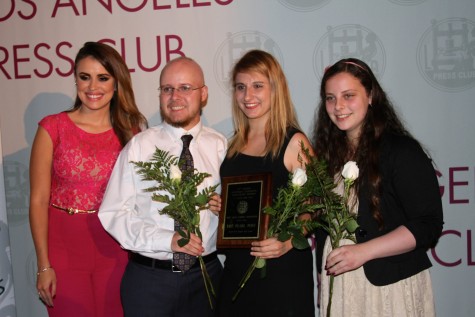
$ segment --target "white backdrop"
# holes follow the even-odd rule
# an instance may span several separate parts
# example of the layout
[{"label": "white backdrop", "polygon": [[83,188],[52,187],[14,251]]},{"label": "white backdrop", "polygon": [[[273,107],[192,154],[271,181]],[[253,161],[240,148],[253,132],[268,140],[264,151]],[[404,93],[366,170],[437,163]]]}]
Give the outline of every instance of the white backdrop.
[{"label": "white backdrop", "polygon": [[13,281],[13,274],[11,264],[10,241],[8,231],[7,220],[6,203],[3,170],[3,160],[1,144],[2,137],[0,132],[0,206],[0,317],[15,316],[15,303]]},{"label": "white backdrop", "polygon": [[[38,121],[45,115],[70,108],[75,95],[72,62],[77,51],[85,41],[103,40],[121,52],[132,72],[133,82],[139,107],[153,125],[160,121],[158,109],[158,74],[166,61],[181,54],[195,58],[203,67],[210,94],[203,116],[205,123],[229,136],[232,129],[229,88],[229,72],[235,59],[248,49],[261,48],[274,54],[282,64],[287,76],[302,128],[310,134],[314,111],[318,101],[319,82],[324,67],[344,57],[356,57],[365,60],[375,72],[412,132],[430,151],[437,165],[443,200],[445,221],[444,232],[437,247],[429,252],[434,266],[432,270],[438,317],[474,316],[475,267],[475,171],[474,126],[475,108],[475,0],[345,0],[26,0],[0,0],[0,124],[3,136],[4,182],[11,246],[17,317],[46,316],[46,312],[38,300],[35,288],[36,261],[28,223],[28,164],[31,145]],[[0,290],[0,316],[14,316],[13,309],[2,310],[9,302]],[[0,289],[12,289],[12,279],[0,275]],[[2,266],[0,274],[6,274]],[[2,249],[5,243],[2,235]]]}]

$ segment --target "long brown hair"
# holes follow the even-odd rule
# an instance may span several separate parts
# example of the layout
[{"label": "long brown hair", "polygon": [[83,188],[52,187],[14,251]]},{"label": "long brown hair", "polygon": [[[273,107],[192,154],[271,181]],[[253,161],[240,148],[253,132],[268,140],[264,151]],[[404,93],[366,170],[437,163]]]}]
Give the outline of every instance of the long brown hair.
[{"label": "long brown hair", "polygon": [[[377,222],[381,230],[384,224],[380,210],[381,176],[379,168],[380,147],[383,133],[388,133],[407,136],[414,139],[406,129],[396,113],[393,106],[368,65],[362,61],[354,58],[340,60],[326,70],[322,79],[320,89],[320,103],[317,112],[316,122],[313,135],[313,143],[317,155],[325,159],[328,163],[328,169],[332,176],[340,172],[344,164],[350,159],[356,161],[360,170],[360,175],[367,176],[358,178],[355,187],[357,192],[362,182],[368,181],[370,209],[373,217]],[[325,102],[326,96],[325,86],[328,80],[339,73],[347,73],[355,77],[365,89],[368,96],[372,98],[363,125],[357,148],[353,155],[351,145],[346,136],[345,131],[339,130],[331,120],[326,110]]]},{"label": "long brown hair", "polygon": [[[301,130],[299,126],[297,118],[291,98],[286,78],[280,65],[276,59],[270,54],[264,51],[258,50],[251,50],[241,57],[234,66],[232,72],[233,89],[234,90],[237,73],[256,72],[268,78],[271,86],[271,107],[270,116],[266,126],[266,143],[265,154],[270,154],[274,159],[278,155],[286,136],[287,128],[292,127]],[[235,131],[233,136],[230,141],[227,157],[233,156],[243,148],[247,143],[249,128],[249,122],[247,118],[240,109],[237,100],[233,97],[232,111]]]},{"label": "long brown hair", "polygon": [[[116,80],[116,90],[110,102],[110,118],[112,126],[123,147],[132,137],[132,136],[147,127],[147,120],[141,113],[136,105],[130,73],[127,66],[118,52],[113,48],[106,44],[95,42],[86,42],[76,55],[74,73],[76,75],[78,62],[87,57],[91,57],[98,61],[110,74]],[[83,104],[77,95],[72,111],[77,109]]]}]

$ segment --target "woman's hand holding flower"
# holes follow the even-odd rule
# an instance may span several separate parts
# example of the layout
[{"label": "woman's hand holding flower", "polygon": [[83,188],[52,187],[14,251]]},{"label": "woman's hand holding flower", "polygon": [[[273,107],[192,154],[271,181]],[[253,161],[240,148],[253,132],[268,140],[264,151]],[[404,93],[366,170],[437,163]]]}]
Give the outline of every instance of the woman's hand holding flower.
[{"label": "woman's hand holding flower", "polygon": [[208,203],[209,210],[214,213],[217,217],[218,216],[221,209],[221,199],[220,195],[216,194],[214,194],[211,198]]},{"label": "woman's hand holding flower", "polygon": [[282,242],[273,236],[272,238],[268,238],[260,241],[256,241],[252,243],[251,251],[250,255],[265,259],[278,258],[286,253],[293,248],[292,244],[290,239],[286,241]]},{"label": "woman's hand holding flower", "polygon": [[356,269],[362,266],[366,262],[365,257],[364,244],[354,244],[352,245],[345,245],[337,248],[331,251],[327,258],[326,266],[327,274],[332,275],[337,275],[345,273]]}]

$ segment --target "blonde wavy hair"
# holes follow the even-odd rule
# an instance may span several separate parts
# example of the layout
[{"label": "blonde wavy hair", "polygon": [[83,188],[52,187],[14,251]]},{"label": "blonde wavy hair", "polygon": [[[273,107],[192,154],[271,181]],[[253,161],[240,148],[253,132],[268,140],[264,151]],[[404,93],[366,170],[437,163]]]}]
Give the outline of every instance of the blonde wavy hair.
[{"label": "blonde wavy hair", "polygon": [[[285,75],[278,61],[270,54],[264,51],[258,50],[250,50],[238,60],[232,70],[232,81],[233,89],[235,89],[235,81],[238,73],[243,73],[256,72],[264,76],[269,80],[271,87],[271,107],[270,116],[266,126],[266,140],[265,155],[271,155],[272,158],[276,158],[284,142],[288,128],[293,127],[301,131],[297,118]],[[232,108],[234,128],[234,133],[230,141],[227,156],[231,157],[235,155],[244,148],[248,141],[249,125],[249,120],[240,109],[236,98],[233,98]]]}]

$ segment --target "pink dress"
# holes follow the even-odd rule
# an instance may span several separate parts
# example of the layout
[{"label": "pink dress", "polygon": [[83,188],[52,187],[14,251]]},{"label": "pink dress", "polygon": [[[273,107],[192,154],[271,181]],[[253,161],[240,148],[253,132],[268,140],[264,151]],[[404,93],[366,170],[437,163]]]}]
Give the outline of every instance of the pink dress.
[{"label": "pink dress", "polygon": [[[49,260],[57,275],[57,291],[53,307],[47,309],[50,316],[82,316],[107,317],[123,315],[120,299],[120,282],[129,256],[103,228],[96,213],[71,215],[50,205],[48,231]],[[76,126],[65,111],[58,114],[47,116],[38,123],[49,133],[53,143],[53,155],[50,204],[66,208],[70,207],[85,210],[98,210],[100,206],[106,186],[117,157],[122,147],[113,129],[97,134],[88,133]]]}]

